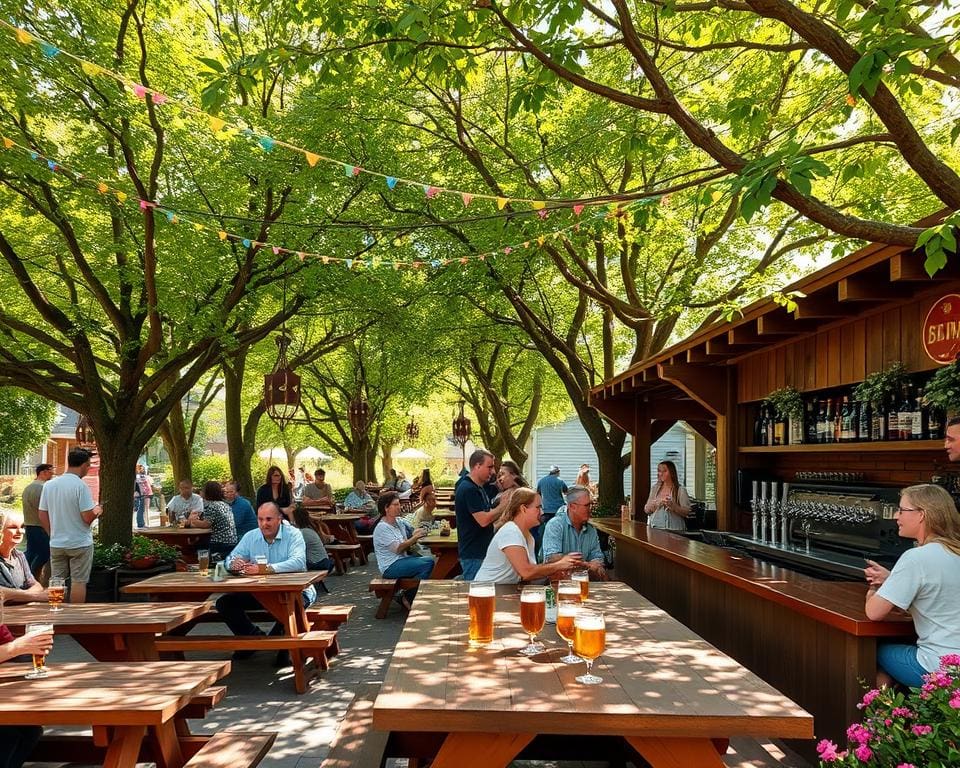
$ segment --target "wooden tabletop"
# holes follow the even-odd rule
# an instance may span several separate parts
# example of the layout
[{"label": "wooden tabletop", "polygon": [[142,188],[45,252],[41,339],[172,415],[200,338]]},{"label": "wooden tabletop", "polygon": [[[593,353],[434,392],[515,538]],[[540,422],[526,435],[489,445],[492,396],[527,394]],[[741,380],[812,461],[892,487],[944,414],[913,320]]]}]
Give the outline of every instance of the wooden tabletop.
[{"label": "wooden tabletop", "polygon": [[645,523],[609,518],[593,520],[598,529],[620,539],[628,539],[664,558],[677,562],[763,598],[783,605],[803,615],[855,636],[889,636],[908,637],[913,635],[913,625],[909,614],[896,610],[884,621],[870,621],[864,611],[866,584],[859,582],[826,581],[715,546],[704,544],[671,532],[649,528]]},{"label": "wooden tabletop", "polygon": [[333,514],[326,514],[318,515],[322,521],[351,522],[358,520],[367,515],[376,514],[373,512],[365,512],[360,511],[356,512],[345,512]]},{"label": "wooden tabletop", "polygon": [[0,724],[67,725],[157,725],[170,721],[190,699],[230,672],[230,662],[178,662],[106,663],[102,662],[48,663],[49,675],[44,678],[26,680],[22,677],[28,667],[9,663],[0,665]]},{"label": "wooden tabletop", "polygon": [[209,611],[213,605],[209,602],[189,602],[185,603],[91,603],[79,604],[63,603],[63,610],[51,611],[46,604],[31,604],[6,607],[4,613],[5,622],[15,634],[20,634],[28,623],[47,622],[53,624],[55,632],[68,634],[143,633],[150,634],[165,633]]},{"label": "wooden tabletop", "polygon": [[212,577],[204,577],[194,572],[173,572],[161,574],[121,587],[122,592],[136,594],[208,594],[230,592],[266,592],[303,590],[315,582],[322,580],[326,575],[327,571],[305,571],[291,573],[269,574],[261,576],[230,576],[222,581],[213,581]]},{"label": "wooden tabletop", "polygon": [[435,548],[439,549],[446,548],[451,548],[456,549],[458,546],[458,535],[456,529],[451,529],[449,536],[442,536],[436,533],[433,533],[420,539],[420,543],[431,548]]},{"label": "wooden tabletop", "polygon": [[[453,754],[462,759],[470,752],[465,746],[496,734],[501,748],[487,765],[506,765],[535,734],[583,734],[623,736],[635,746],[653,739],[670,742],[697,742],[697,750],[707,749],[711,739],[736,735],[812,738],[814,721],[809,714],[728,656],[718,651],[623,583],[592,584],[589,606],[605,610],[607,650],[593,667],[605,683],[592,687],[575,682],[585,665],[564,665],[558,661],[567,647],[548,624],[541,636],[549,651],[531,659],[517,653],[528,642],[520,624],[518,593],[497,597],[494,643],[474,651],[468,647],[467,584],[453,581],[423,581],[402,633],[374,708],[374,727],[386,731],[447,733],[447,739],[435,765],[456,765]],[[503,744],[516,734],[520,746]],[[459,765],[482,765],[477,757]],[[454,734],[459,741],[446,753]]]},{"label": "wooden tabletop", "polygon": [[186,528],[181,526],[174,529],[172,526],[154,526],[134,529],[135,534],[151,537],[187,538],[193,536],[210,536],[213,530],[206,528]]}]

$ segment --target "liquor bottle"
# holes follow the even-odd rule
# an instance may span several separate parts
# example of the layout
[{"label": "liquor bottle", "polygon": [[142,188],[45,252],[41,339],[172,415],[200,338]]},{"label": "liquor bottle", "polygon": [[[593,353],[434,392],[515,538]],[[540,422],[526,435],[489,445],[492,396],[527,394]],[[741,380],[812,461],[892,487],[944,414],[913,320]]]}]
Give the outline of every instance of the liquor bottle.
[{"label": "liquor bottle", "polygon": [[766,440],[765,445],[771,446],[774,445],[775,419],[775,413],[772,406],[768,406],[765,425]]},{"label": "liquor bottle", "polygon": [[814,443],[819,442],[819,437],[817,428],[818,408],[818,403],[813,400],[808,400],[805,405],[805,436],[804,441],[807,443]]},{"label": "liquor bottle", "polygon": [[776,413],[773,423],[773,445],[785,445],[787,441],[786,438],[786,419],[782,414]]},{"label": "liquor bottle", "polygon": [[887,416],[886,409],[883,403],[879,403],[875,405],[871,405],[871,440],[876,441],[885,441],[887,438]]},{"label": "liquor bottle", "polygon": [[921,387],[914,390],[911,404],[912,426],[910,438],[914,440],[926,439],[928,426],[925,413],[921,406],[923,391]]},{"label": "liquor bottle", "polygon": [[858,421],[857,430],[857,439],[860,441],[870,441],[872,436],[872,416],[870,404],[865,401],[857,401],[855,404],[857,411],[857,417]]},{"label": "liquor bottle", "polygon": [[853,429],[853,422],[851,405],[848,397],[844,396],[841,401],[840,418],[840,442],[851,442],[854,436]]},{"label": "liquor bottle", "polygon": [[944,422],[943,413],[939,407],[934,405],[927,405],[928,430],[928,439],[941,440],[944,438]]},{"label": "liquor bottle", "polygon": [[753,445],[759,446],[763,445],[764,427],[764,408],[761,406],[758,410],[754,422]]},{"label": "liquor bottle", "polygon": [[910,440],[912,429],[912,409],[910,401],[910,396],[909,385],[905,383],[901,387],[900,400],[898,409],[899,440]]},{"label": "liquor bottle", "polygon": [[887,434],[886,439],[889,441],[900,440],[899,423],[899,413],[895,395],[892,395],[888,400],[887,409]]},{"label": "liquor bottle", "polygon": [[833,430],[833,438],[831,442],[838,443],[842,441],[842,421],[843,415],[842,400],[835,403],[834,411]]},{"label": "liquor bottle", "polygon": [[828,400],[820,400],[819,402],[817,426],[817,443],[827,443],[827,423],[828,419],[827,414]]}]

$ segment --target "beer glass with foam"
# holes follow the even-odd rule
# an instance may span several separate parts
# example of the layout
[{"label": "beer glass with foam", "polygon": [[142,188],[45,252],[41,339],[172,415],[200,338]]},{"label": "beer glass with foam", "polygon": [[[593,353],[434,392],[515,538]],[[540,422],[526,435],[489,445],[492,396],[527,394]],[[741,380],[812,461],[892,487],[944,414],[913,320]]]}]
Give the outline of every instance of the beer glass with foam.
[{"label": "beer glass with foam", "polygon": [[546,587],[528,585],[523,587],[520,597],[520,614],[522,627],[529,637],[529,644],[519,652],[527,656],[535,655],[545,651],[545,647],[542,643],[536,642],[536,638],[543,628],[546,616]]},{"label": "beer glass with foam", "polygon": [[[46,655],[42,653],[34,653],[32,656],[33,667],[32,671],[24,675],[25,678],[30,679],[41,678],[47,676],[48,672],[46,665]],[[31,623],[26,625],[25,631],[27,635],[38,634],[49,634],[53,633],[54,629],[53,625],[48,623]]]},{"label": "beer glass with foam", "polygon": [[65,580],[61,577],[51,577],[49,581],[48,592],[48,606],[51,611],[58,611],[63,610],[62,605],[65,595]]},{"label": "beer glass with foam", "polygon": [[471,645],[476,646],[488,644],[493,640],[494,617],[496,593],[494,583],[474,581],[469,584],[468,600],[469,616],[469,640]]},{"label": "beer glass with foam", "polygon": [[209,573],[209,563],[210,555],[209,550],[203,549],[197,551],[198,562],[199,566],[199,573],[201,577],[207,577]]},{"label": "beer glass with foam", "polygon": [[557,592],[558,603],[569,602],[580,604],[582,600],[582,589],[579,582],[571,580],[562,580],[558,583]]},{"label": "beer glass with foam", "polygon": [[575,653],[585,660],[587,667],[586,674],[574,678],[579,682],[585,684],[598,684],[602,682],[602,678],[592,674],[592,667],[594,660],[600,656],[605,649],[605,624],[603,612],[588,610],[579,610],[574,619],[574,641],[573,648]]},{"label": "beer glass with foam", "polygon": [[585,569],[574,571],[571,575],[571,580],[575,581],[579,584],[581,601],[587,600],[589,597],[589,571]]},{"label": "beer glass with foam", "polygon": [[573,653],[573,645],[575,629],[574,624],[575,617],[580,609],[578,603],[567,601],[558,604],[557,608],[558,612],[557,616],[556,629],[558,635],[568,643],[568,654],[559,660],[565,664],[574,664],[579,663],[584,660]]}]

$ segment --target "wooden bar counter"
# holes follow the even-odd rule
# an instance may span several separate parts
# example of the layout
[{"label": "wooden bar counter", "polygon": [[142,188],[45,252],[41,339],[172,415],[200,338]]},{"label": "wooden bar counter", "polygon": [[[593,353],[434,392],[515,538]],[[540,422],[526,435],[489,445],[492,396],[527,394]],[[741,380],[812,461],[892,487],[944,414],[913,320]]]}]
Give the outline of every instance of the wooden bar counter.
[{"label": "wooden bar counter", "polygon": [[[914,637],[912,621],[907,614],[898,612],[889,621],[870,621],[863,612],[866,585],[861,583],[824,581],[672,533],[648,528],[644,523],[599,518],[594,524],[616,540],[615,575],[689,628],[814,714],[816,739],[828,738],[844,744],[846,727],[860,717],[856,706],[863,694],[863,682],[873,683],[876,667],[877,638],[900,637],[909,642]],[[810,757],[809,742],[796,747]]]}]

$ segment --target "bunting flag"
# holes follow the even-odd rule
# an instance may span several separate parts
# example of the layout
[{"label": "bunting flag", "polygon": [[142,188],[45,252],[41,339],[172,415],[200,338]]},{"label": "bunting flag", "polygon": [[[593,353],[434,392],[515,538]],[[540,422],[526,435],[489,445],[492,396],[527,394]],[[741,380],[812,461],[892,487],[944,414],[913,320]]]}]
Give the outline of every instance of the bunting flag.
[{"label": "bunting flag", "polygon": [[[386,260],[374,255],[370,260],[336,257],[325,254],[292,249],[252,239],[246,236],[230,232],[218,226],[212,226],[193,220],[172,208],[161,203],[132,196],[140,211],[146,214],[154,212],[161,215],[166,222],[173,225],[186,224],[198,232],[209,232],[215,234],[219,241],[239,243],[246,248],[270,248],[274,255],[295,255],[301,262],[308,258],[317,258],[324,264],[344,264],[348,269],[387,266],[395,269],[419,269],[426,265],[435,268],[444,267],[454,263],[466,265],[473,261],[484,261],[502,254],[508,256],[520,248],[527,249],[532,243],[528,240],[520,244],[502,246],[495,250],[454,259],[431,260],[427,262],[416,260],[409,262],[395,260]],[[65,176],[82,187],[93,189],[101,195],[110,195],[122,206],[131,196],[101,180],[90,179],[54,158],[48,157],[7,137],[2,137],[3,149],[23,152],[53,173]],[[536,236],[535,243],[542,247],[548,239],[559,240],[568,232],[579,232],[581,220],[556,231]],[[618,205],[610,206],[606,213],[598,212],[592,219],[599,221],[624,215],[628,206]],[[376,246],[376,238],[369,232],[364,234],[363,241],[366,247]],[[649,199],[638,202],[649,203],[654,201]]]},{"label": "bunting flag", "polygon": [[158,106],[172,103],[185,112],[205,121],[217,138],[223,140],[240,133],[255,140],[264,151],[269,152],[276,146],[302,154],[312,169],[320,162],[341,166],[349,179],[362,174],[383,178],[392,191],[398,184],[422,189],[430,199],[443,195],[458,195],[466,208],[475,198],[492,202],[502,211],[508,202],[529,205],[533,210],[542,211],[548,206],[552,209],[573,209],[578,216],[585,206],[607,205],[609,198],[567,199],[541,200],[517,197],[507,197],[464,191],[430,184],[383,173],[339,160],[273,137],[259,134],[249,127],[230,123],[225,119],[210,114],[181,100],[176,99],[153,88],[130,80],[125,76],[78,56],[0,18],[0,26],[9,30],[20,44],[28,46],[36,43],[45,57],[51,59],[62,56],[79,64],[81,71],[89,77],[101,76],[111,78],[132,92],[138,100],[149,101]]}]

